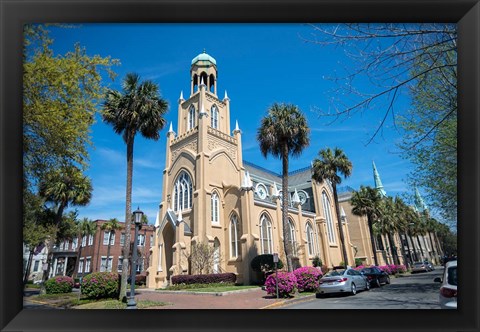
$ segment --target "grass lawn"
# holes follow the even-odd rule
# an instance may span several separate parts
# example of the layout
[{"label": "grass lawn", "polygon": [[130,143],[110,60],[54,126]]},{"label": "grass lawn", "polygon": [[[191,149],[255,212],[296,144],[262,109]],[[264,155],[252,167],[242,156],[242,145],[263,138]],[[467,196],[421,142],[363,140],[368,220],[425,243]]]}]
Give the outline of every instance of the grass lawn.
[{"label": "grass lawn", "polygon": [[[48,302],[50,304],[58,307],[76,309],[125,309],[127,304],[115,299],[102,299],[98,300],[81,297],[79,293],[67,293],[65,294],[48,294],[31,296],[30,299],[36,301]],[[138,309],[168,305],[169,303],[144,300],[140,300],[137,304]]]}]

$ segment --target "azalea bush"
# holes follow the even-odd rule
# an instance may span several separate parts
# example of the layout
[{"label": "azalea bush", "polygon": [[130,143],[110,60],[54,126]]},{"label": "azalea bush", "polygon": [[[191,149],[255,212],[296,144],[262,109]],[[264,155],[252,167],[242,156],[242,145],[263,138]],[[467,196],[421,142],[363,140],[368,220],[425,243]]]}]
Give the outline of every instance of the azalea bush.
[{"label": "azalea bush", "polygon": [[387,273],[390,275],[394,275],[399,273],[403,273],[407,271],[406,267],[407,266],[403,265],[387,264],[389,265],[378,266],[378,268]]},{"label": "azalea bush", "polygon": [[[268,276],[265,283],[265,287],[267,294],[272,295],[276,295],[276,286],[277,282],[276,281],[278,277],[278,289],[280,297],[288,297],[295,293],[297,286],[297,279],[293,273],[285,272],[279,272],[272,274]],[[278,274],[277,278],[276,274]]]},{"label": "azalea bush", "polygon": [[45,289],[47,294],[54,294],[67,293],[71,292],[74,285],[74,279],[68,276],[58,276],[48,279],[45,283]]},{"label": "azalea bush", "polygon": [[86,276],[82,279],[81,292],[83,294],[89,298],[114,298],[118,296],[119,292],[119,277],[118,273],[110,272],[95,272],[97,273],[92,273]]},{"label": "azalea bush", "polygon": [[322,271],[314,267],[302,267],[292,271],[297,280],[297,285],[299,292],[308,291],[315,291],[319,286],[319,280],[323,274],[322,275]]}]

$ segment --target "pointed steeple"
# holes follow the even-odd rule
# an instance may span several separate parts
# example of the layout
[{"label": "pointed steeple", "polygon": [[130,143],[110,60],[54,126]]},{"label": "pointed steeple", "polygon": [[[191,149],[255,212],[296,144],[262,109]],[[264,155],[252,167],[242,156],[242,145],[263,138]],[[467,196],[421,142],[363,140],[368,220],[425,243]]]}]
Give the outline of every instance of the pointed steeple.
[{"label": "pointed steeple", "polygon": [[235,128],[233,132],[233,134],[240,133],[241,133],[241,130],[239,129],[238,120],[236,120],[236,123]]},{"label": "pointed steeple", "polygon": [[427,211],[428,209],[427,205],[425,204],[423,199],[420,194],[415,184],[415,197],[414,199],[415,203],[415,207],[421,212]]},{"label": "pointed steeple", "polygon": [[206,85],[203,80],[203,77],[201,77],[200,82],[200,86],[206,86]]},{"label": "pointed steeple", "polygon": [[248,171],[245,171],[244,176],[242,183],[241,189],[246,191],[253,190],[253,184]]},{"label": "pointed steeple", "polygon": [[343,206],[341,206],[340,209],[340,217],[342,221],[346,220],[346,214],[343,208]]},{"label": "pointed steeple", "polygon": [[230,99],[227,94],[227,90],[225,90],[225,93],[224,100],[228,100],[229,102]]},{"label": "pointed steeple", "polygon": [[179,101],[180,102],[184,101],[183,93],[183,89],[180,94]]},{"label": "pointed steeple", "polygon": [[374,161],[372,161],[373,167],[373,173],[374,177],[375,187],[380,193],[383,197],[385,197],[387,196],[382,183],[378,172],[375,165]]},{"label": "pointed steeple", "polygon": [[170,122],[169,131],[167,132],[167,136],[169,136],[171,134],[175,135],[175,132],[173,130],[173,126],[172,122]]},{"label": "pointed steeple", "polygon": [[292,199],[292,204],[296,207],[301,204],[301,202],[298,194],[297,189],[295,189]]}]

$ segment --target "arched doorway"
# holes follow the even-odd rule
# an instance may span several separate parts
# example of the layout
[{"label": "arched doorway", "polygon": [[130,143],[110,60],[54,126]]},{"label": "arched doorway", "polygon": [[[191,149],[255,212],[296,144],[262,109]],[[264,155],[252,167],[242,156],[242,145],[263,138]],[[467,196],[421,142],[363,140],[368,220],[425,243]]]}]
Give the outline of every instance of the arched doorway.
[{"label": "arched doorway", "polygon": [[173,250],[172,248],[174,244],[175,234],[173,227],[171,223],[167,223],[164,228],[162,232],[162,234],[164,245],[164,254],[165,262],[164,266],[162,261],[159,263],[163,265],[162,268],[165,268],[166,274],[166,279],[169,280],[172,273],[170,269],[173,263]]}]

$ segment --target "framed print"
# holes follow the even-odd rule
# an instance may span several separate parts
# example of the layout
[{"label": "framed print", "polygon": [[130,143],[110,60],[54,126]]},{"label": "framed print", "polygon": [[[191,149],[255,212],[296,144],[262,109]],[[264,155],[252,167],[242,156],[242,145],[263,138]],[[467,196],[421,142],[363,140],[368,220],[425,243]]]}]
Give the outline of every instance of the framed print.
[{"label": "framed print", "polygon": [[[253,2],[222,1],[35,1],[25,2],[1,0],[1,189],[0,326],[2,331],[88,331],[92,330],[205,331],[327,330],[390,331],[430,330],[478,331],[479,202],[480,27],[480,4],[475,0],[456,1],[448,0],[371,2],[367,1],[315,1],[265,0]],[[436,56],[454,51],[455,66],[442,63],[436,67],[455,67],[448,75],[418,82],[417,88],[434,84],[438,94],[423,94],[411,103],[429,115],[432,107],[443,107],[437,81],[452,83],[457,135],[449,136],[459,158],[443,157],[456,166],[451,198],[435,205],[436,212],[448,208],[455,224],[457,247],[449,253],[459,258],[458,306],[456,310],[430,310],[437,300],[402,297],[405,289],[397,286],[389,311],[380,300],[375,307],[359,299],[378,300],[374,297],[391,279],[378,280],[377,290],[361,271],[362,265],[376,265],[386,269],[428,268],[431,259],[438,269],[422,276],[423,280],[442,274],[440,249],[433,235],[412,238],[407,232],[390,237],[388,225],[377,222],[374,236],[362,238],[363,231],[373,233],[366,215],[344,202],[362,190],[363,184],[373,182],[377,193],[392,196],[392,207],[408,186],[415,212],[428,210],[413,182],[396,187],[411,169],[381,152],[369,155],[354,146],[358,143],[379,144],[380,135],[390,143],[402,137],[382,127],[391,116],[395,125],[414,128],[425,137],[429,135],[412,120],[396,118],[394,102],[408,98],[398,92],[405,81],[381,90],[360,91],[348,84],[373,68],[398,68],[388,56],[380,57],[365,67],[357,67],[343,48],[353,37],[336,29],[344,23],[391,24],[393,31],[414,35],[419,32],[409,28],[421,23],[451,27],[453,36],[445,49],[441,41],[432,53],[407,59],[416,65],[395,75],[413,75],[431,62],[442,62]],[[26,214],[24,188],[32,184],[30,177],[41,165],[58,162],[53,156],[65,143],[61,136],[26,135],[27,109],[43,109],[24,94],[43,83],[29,77],[25,63],[37,53],[25,47],[39,42],[38,35],[25,33],[29,27],[45,27],[55,41],[41,46],[65,56],[43,65],[43,70],[68,68],[70,58],[82,59],[84,66],[51,83],[81,97],[81,105],[67,99],[61,107],[74,111],[58,119],[39,117],[52,133],[79,134],[81,143],[64,148],[72,165],[92,165],[93,192],[85,201],[73,200],[48,211],[52,220],[66,208],[73,223],[83,217],[94,220],[95,232],[88,233],[62,229],[67,235],[49,248],[56,254],[30,262],[21,251]],[[165,308],[132,310],[53,310],[32,306],[25,308],[23,280],[40,281],[40,271],[53,276],[75,275],[84,286],[94,273],[111,272],[112,278],[128,273],[164,302]],[[310,296],[298,296],[301,286],[295,278],[297,302],[282,302],[268,280],[285,278],[280,291],[293,298],[296,291],[286,290],[290,277],[263,266],[254,269],[253,257],[268,256],[292,270],[314,264],[317,282],[326,271],[346,266],[345,279],[357,277],[344,291],[356,295],[323,299],[318,284]],[[192,278],[256,286],[263,303],[252,307],[242,292],[228,295],[229,306],[222,307],[205,295],[197,307],[172,305],[169,295],[159,291],[168,285],[189,283]],[[296,143],[313,146],[300,161],[293,157],[285,165],[280,162],[285,156],[268,141],[267,121],[259,113],[291,106],[303,110],[310,126],[301,137],[303,122],[295,122]],[[139,76],[150,84],[156,104],[137,108],[157,116],[148,120],[157,125],[153,130],[141,126],[130,132],[134,119],[121,120],[119,97]],[[329,155],[325,146],[339,144],[353,160],[343,173],[346,187],[321,174],[321,158]],[[342,113],[339,109],[360,96],[366,98],[354,105],[386,113],[374,118],[361,112]],[[137,250],[131,251],[136,267],[127,272],[130,254],[130,238],[134,238]],[[350,74],[351,78],[335,96],[330,88]],[[357,137],[350,133],[360,127],[363,115],[371,124]],[[32,161],[25,158],[26,151],[35,150],[44,157]],[[373,43],[365,43],[357,55],[368,57]],[[66,96],[59,93],[45,109],[46,113]],[[380,48],[390,35],[374,30],[382,37],[375,41]],[[91,110],[88,117],[74,116],[81,107]],[[82,83],[70,85],[69,76],[77,73]],[[408,152],[404,147],[403,159],[423,158]],[[348,230],[356,222],[363,222],[362,231]],[[35,186],[59,177],[45,175]],[[131,198],[125,210],[125,181]],[[36,89],[37,95],[45,97],[48,86]],[[327,127],[330,120],[342,122],[342,127]],[[388,96],[384,104],[376,104],[376,96]],[[301,304],[327,302],[329,308]],[[342,37],[337,43],[322,39],[321,35],[331,38]],[[360,84],[374,84],[368,74]],[[88,144],[93,131],[96,151]],[[53,194],[44,192],[45,206]],[[337,282],[327,278],[324,287]],[[447,120],[445,115],[431,130]],[[320,55],[320,46],[330,50]],[[433,186],[429,177],[423,184]],[[81,77],[81,70],[92,71]]]}]

